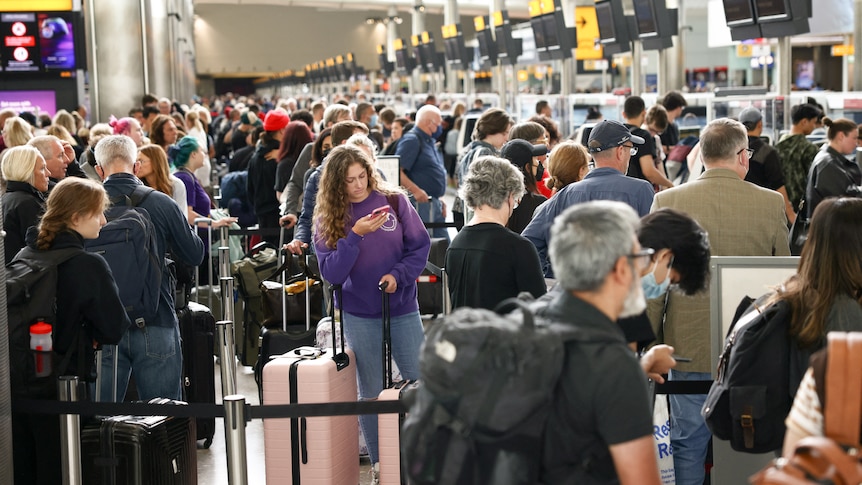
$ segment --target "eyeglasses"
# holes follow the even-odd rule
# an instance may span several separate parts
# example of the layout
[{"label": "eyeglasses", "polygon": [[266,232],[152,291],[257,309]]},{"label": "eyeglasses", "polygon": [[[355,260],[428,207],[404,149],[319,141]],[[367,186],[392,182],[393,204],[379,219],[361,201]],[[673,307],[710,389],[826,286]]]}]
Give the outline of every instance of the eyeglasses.
[{"label": "eyeglasses", "polygon": [[750,148],[743,148],[736,152],[737,156],[738,155],[742,153],[745,150],[749,159],[753,156],[754,152],[754,150]]},{"label": "eyeglasses", "polygon": [[638,150],[638,148],[633,145],[626,145],[624,144],[619,146],[629,148],[630,152],[630,155],[633,156],[637,154]]},{"label": "eyeglasses", "polygon": [[627,254],[626,257],[636,263],[639,263],[639,267],[643,268],[648,266],[651,260],[651,258],[655,253],[654,249],[648,248],[643,248],[639,251],[631,254]]}]

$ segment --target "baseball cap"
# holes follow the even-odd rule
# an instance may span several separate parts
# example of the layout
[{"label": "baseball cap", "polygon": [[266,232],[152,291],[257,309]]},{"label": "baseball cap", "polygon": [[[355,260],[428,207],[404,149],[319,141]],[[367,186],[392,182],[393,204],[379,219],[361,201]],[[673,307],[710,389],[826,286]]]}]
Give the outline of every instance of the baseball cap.
[{"label": "baseball cap", "polygon": [[739,121],[749,130],[753,129],[762,119],[762,115],[759,109],[752,106],[749,106],[742,111],[739,116]]},{"label": "baseball cap", "polygon": [[506,143],[502,148],[500,152],[501,156],[507,159],[519,168],[532,163],[533,157],[545,155],[549,152],[545,144],[534,145],[525,140],[519,139],[514,139]]},{"label": "baseball cap", "polygon": [[627,141],[631,141],[635,144],[643,144],[645,140],[638,136],[632,134],[628,128],[620,122],[613,120],[603,120],[595,125],[589,134],[588,146],[589,152],[594,153],[617,147],[623,144]]}]

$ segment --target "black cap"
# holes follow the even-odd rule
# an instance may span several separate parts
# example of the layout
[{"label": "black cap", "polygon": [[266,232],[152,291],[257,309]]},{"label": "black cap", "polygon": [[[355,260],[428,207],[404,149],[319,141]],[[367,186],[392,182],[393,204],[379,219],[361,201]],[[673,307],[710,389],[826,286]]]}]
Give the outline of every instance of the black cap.
[{"label": "black cap", "polygon": [[589,152],[593,153],[617,147],[630,140],[635,144],[641,145],[646,141],[642,138],[632,134],[628,128],[620,122],[613,120],[604,120],[596,124],[590,132],[588,144]]}]

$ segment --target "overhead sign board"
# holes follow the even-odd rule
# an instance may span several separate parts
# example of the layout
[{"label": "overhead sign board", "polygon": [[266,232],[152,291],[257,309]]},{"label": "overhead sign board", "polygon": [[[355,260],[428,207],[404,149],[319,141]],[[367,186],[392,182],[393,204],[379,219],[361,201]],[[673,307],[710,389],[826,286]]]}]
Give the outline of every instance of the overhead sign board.
[{"label": "overhead sign board", "polygon": [[575,10],[575,23],[577,38],[577,45],[574,57],[578,60],[594,60],[603,58],[603,50],[600,44],[598,44],[599,37],[599,31],[596,10],[594,6],[578,6]]}]

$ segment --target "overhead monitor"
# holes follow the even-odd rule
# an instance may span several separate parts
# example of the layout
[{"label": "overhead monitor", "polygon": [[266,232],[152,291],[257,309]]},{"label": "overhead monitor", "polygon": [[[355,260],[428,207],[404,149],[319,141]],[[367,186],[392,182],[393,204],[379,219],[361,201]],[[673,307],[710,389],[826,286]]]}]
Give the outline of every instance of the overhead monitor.
[{"label": "overhead monitor", "polygon": [[792,19],[792,13],[789,0],[755,0],[754,3],[758,23],[763,23],[785,21]]},{"label": "overhead monitor", "polygon": [[597,0],[595,6],[599,31],[599,41],[604,49],[604,53],[607,55],[631,51],[631,46],[632,36],[629,32],[628,20],[623,12],[621,2],[616,0]]},{"label": "overhead monitor", "polygon": [[495,43],[497,50],[498,56],[502,57],[506,57],[508,55],[507,48],[507,42],[506,33],[502,27],[496,27],[495,30]]},{"label": "overhead monitor", "polygon": [[541,16],[544,35],[545,46],[549,50],[556,48],[558,50],[561,46],[560,37],[558,33],[558,28],[556,20],[556,13],[552,13]]},{"label": "overhead monitor", "polygon": [[726,21],[727,26],[732,27],[748,25],[753,25],[755,22],[755,12],[751,0],[723,0],[723,5],[725,13]]},{"label": "overhead monitor", "polygon": [[653,0],[633,0],[634,13],[639,37],[642,39],[646,37],[654,37],[659,35],[659,31],[657,23],[656,14],[653,7]]},{"label": "overhead monitor", "polygon": [[613,43],[617,41],[616,27],[614,17],[613,7],[610,1],[604,2],[597,2],[595,6],[599,31],[599,39],[604,43]]},{"label": "overhead monitor", "polygon": [[488,62],[493,65],[497,63],[497,57],[498,49],[493,36],[492,25],[488,16],[478,16],[474,18],[474,25],[476,32],[476,37],[479,49],[479,53],[482,60]]},{"label": "overhead monitor", "polygon": [[12,12],[0,13],[0,71],[8,73],[38,73],[68,71],[76,69],[84,61],[83,48],[83,34],[81,13],[67,11],[65,12]]},{"label": "overhead monitor", "polygon": [[512,27],[509,20],[507,11],[503,10],[495,12],[491,20],[494,27],[494,36],[498,59],[503,63],[507,63],[511,65],[515,65],[519,56],[523,53],[521,39],[514,38],[512,34]]},{"label": "overhead monitor", "polygon": [[546,43],[544,30],[543,23],[541,17],[534,17],[530,19],[530,22],[534,36],[536,49],[540,51],[545,50],[547,45]]}]

